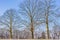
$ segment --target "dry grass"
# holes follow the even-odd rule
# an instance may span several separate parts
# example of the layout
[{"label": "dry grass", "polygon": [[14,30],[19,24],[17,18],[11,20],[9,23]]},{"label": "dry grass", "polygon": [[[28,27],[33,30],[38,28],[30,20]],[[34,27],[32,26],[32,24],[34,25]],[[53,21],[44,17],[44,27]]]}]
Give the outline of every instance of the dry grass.
[{"label": "dry grass", "polygon": [[60,39],[0,39],[1,40],[60,40]]}]

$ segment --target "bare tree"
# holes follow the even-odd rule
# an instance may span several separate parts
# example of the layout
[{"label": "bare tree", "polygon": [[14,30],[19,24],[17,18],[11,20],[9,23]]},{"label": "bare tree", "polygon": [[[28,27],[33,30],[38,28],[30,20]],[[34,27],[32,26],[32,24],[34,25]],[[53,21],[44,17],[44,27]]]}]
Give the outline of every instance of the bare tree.
[{"label": "bare tree", "polygon": [[12,35],[14,34],[12,34],[13,30],[14,29],[18,29],[16,28],[21,26],[19,26],[20,24],[20,20],[19,22],[20,18],[17,14],[17,11],[14,9],[10,9],[8,10],[4,13],[5,14],[0,17],[0,22],[1,26],[4,25],[5,25],[5,26],[8,30],[10,33],[10,38],[14,38],[13,37]]},{"label": "bare tree", "polygon": [[53,34],[55,39],[58,38],[59,40],[60,34],[60,25],[58,25],[55,21],[54,23],[53,30]]},{"label": "bare tree", "polygon": [[[52,18],[50,19],[50,17],[55,15],[55,11],[54,11],[55,9],[54,8],[55,8],[54,2],[55,2],[54,0],[44,0],[44,6],[46,6],[44,7],[44,12],[45,12],[45,21],[46,21],[46,37],[47,39],[51,38],[49,37],[49,23],[52,22],[53,20]],[[54,10],[53,9],[54,9]]]},{"label": "bare tree", "polygon": [[45,39],[45,32],[42,32],[42,38]]},{"label": "bare tree", "polygon": [[[42,21],[43,19],[42,20],[43,16],[43,15],[42,10],[40,6],[42,6],[42,2],[39,0],[25,0],[24,2],[20,4],[19,9],[20,14],[24,15],[25,17],[26,15],[27,20],[28,20],[30,21],[25,22],[29,24],[28,27],[29,25],[32,36],[32,40],[34,37],[34,27],[44,22]],[[42,15],[40,14],[41,12],[42,14]]]}]

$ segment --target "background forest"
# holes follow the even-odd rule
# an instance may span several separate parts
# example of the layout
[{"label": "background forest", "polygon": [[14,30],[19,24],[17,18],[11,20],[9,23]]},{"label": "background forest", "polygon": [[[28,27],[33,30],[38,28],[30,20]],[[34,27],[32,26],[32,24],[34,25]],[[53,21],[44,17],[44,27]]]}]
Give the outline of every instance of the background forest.
[{"label": "background forest", "polygon": [[[14,5],[14,2],[11,2],[12,0],[10,2],[10,6],[9,3],[6,8],[7,8],[8,8],[4,13],[1,13],[0,11],[1,16],[0,14],[0,39],[60,39],[60,7],[56,5],[56,1],[58,0],[20,0],[18,4],[17,2],[15,5],[19,4],[18,5],[18,9],[17,7],[13,8],[15,7],[11,8],[9,8],[7,7],[11,7],[13,3]],[[6,5],[2,6],[5,7]],[[9,2],[6,0],[7,2],[7,3]],[[14,0],[16,1],[18,0]],[[2,1],[0,2],[2,3]],[[4,4],[0,4],[2,5]],[[1,6],[0,8],[1,10]]]}]

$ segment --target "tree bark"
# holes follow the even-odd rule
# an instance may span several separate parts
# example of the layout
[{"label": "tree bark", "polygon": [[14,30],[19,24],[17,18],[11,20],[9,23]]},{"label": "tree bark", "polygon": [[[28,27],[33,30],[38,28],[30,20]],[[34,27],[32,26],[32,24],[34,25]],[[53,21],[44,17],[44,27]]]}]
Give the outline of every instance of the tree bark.
[{"label": "tree bark", "polygon": [[46,14],[46,39],[49,39],[49,32],[48,21],[48,11]]},{"label": "tree bark", "polygon": [[31,27],[32,39],[34,39],[34,35],[33,26],[31,26]]},{"label": "tree bark", "polygon": [[10,39],[12,39],[12,16],[10,16]]},{"label": "tree bark", "polygon": [[32,39],[34,39],[34,31],[33,22],[33,18],[31,18],[31,27]]}]

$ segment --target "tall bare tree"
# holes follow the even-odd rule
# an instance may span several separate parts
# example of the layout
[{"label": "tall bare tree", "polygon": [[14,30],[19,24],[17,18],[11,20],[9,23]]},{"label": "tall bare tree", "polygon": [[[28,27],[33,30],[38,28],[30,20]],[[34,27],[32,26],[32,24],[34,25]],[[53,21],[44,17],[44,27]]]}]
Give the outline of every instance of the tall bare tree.
[{"label": "tall bare tree", "polygon": [[[48,40],[50,37],[49,37],[49,24],[51,22],[54,20],[52,18],[50,19],[50,17],[55,15],[55,11],[54,11],[55,9],[54,9],[55,7],[54,3],[55,1],[54,0],[44,0],[43,4],[44,3],[45,20],[46,22],[45,23],[46,23],[46,37]],[[54,9],[54,10],[53,10]]]},{"label": "tall bare tree", "polygon": [[[35,26],[37,26],[39,24],[43,23],[42,19],[43,21],[42,17],[43,19],[43,15],[42,10],[40,6],[42,6],[42,2],[39,0],[25,0],[24,2],[20,4],[19,9],[20,14],[25,15],[23,16],[27,16],[26,17],[28,21],[26,22],[30,25],[27,25],[31,28],[30,29],[32,36],[32,40],[34,37],[34,30]],[[42,13],[42,15],[39,14]],[[26,18],[24,18],[24,19],[25,19]]]},{"label": "tall bare tree", "polygon": [[20,20],[19,22],[20,18],[17,14],[17,11],[13,9],[10,9],[6,11],[0,18],[0,22],[1,26],[4,25],[8,30],[10,34],[10,38],[14,38],[13,37],[12,35],[14,34],[12,34],[13,30],[14,29],[21,26],[19,26],[20,24]]}]

